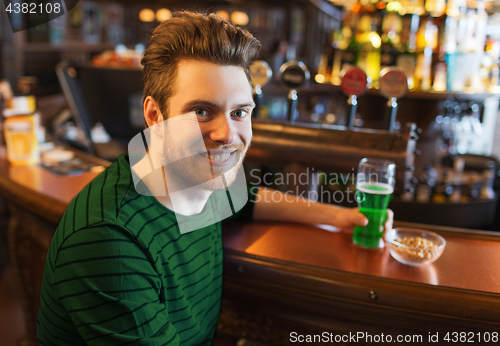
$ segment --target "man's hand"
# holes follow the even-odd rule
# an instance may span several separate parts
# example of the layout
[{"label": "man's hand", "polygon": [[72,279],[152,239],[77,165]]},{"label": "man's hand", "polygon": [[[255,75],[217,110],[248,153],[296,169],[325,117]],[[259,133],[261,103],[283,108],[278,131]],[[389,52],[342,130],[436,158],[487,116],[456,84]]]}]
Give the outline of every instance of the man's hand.
[{"label": "man's hand", "polygon": [[346,208],[341,212],[337,214],[339,214],[335,219],[334,226],[338,228],[342,232],[348,234],[352,234],[356,226],[365,226],[368,224],[368,220],[365,215],[364,215],[356,208]]},{"label": "man's hand", "polygon": [[[355,226],[365,226],[369,220],[356,208],[349,208],[309,201],[297,197],[292,195],[285,195],[279,192],[260,186],[255,206],[253,216],[253,220],[268,220],[275,221],[296,222],[308,224],[316,224],[331,225],[339,229],[344,233],[349,234],[353,233]],[[384,231],[392,229],[393,219],[393,214],[392,210],[388,209],[387,220],[384,226]],[[277,194],[273,200],[272,193]]]},{"label": "man's hand", "polygon": [[[350,209],[346,209],[344,213],[338,219],[335,226],[340,229],[343,233],[352,234],[356,226],[366,226],[368,223],[368,219],[356,208],[352,208]],[[384,225],[384,233],[393,228],[393,218],[394,214],[392,210],[388,208],[387,213],[387,219]]]},{"label": "man's hand", "polygon": [[387,219],[384,225],[384,233],[392,229],[393,228],[393,224],[394,214],[392,210],[391,209],[387,209]]}]

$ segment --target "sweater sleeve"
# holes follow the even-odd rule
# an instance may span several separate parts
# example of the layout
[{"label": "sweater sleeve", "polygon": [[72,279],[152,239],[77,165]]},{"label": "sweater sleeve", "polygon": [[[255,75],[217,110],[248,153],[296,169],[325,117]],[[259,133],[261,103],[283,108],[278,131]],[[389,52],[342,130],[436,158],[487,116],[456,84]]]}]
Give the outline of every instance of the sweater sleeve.
[{"label": "sweater sleeve", "polygon": [[161,281],[153,263],[144,250],[121,228],[109,225],[83,229],[73,233],[64,241],[59,250],[54,265],[53,288],[59,302],[65,309],[87,345],[119,345],[132,343],[136,345],[180,345],[180,340],[176,330],[169,321],[167,301],[161,299]]}]

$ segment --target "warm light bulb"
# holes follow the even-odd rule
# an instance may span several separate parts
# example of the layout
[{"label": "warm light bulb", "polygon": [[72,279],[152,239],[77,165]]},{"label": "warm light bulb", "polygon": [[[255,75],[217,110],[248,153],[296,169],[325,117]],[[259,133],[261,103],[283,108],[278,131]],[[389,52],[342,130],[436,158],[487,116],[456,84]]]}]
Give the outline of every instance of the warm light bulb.
[{"label": "warm light bulb", "polygon": [[145,8],[141,10],[139,14],[139,19],[143,22],[152,22],[154,21],[156,16],[155,15],[154,11],[150,10],[152,9]]},{"label": "warm light bulb", "polygon": [[397,12],[401,10],[401,3],[400,3],[397,1],[392,1],[387,4],[386,9],[388,11],[393,11]]},{"label": "warm light bulb", "polygon": [[315,81],[319,83],[323,83],[325,80],[325,76],[322,74],[317,74],[315,77]]},{"label": "warm light bulb", "polygon": [[244,26],[248,24],[249,20],[249,19],[248,15],[244,12],[240,11],[236,11],[231,14],[231,21],[235,24],[240,26]]},{"label": "warm light bulb", "polygon": [[379,35],[375,32],[371,32],[368,34],[368,38],[371,43],[373,47],[378,48],[381,46],[381,39]]},{"label": "warm light bulb", "polygon": [[220,11],[216,11],[215,14],[220,17],[226,21],[230,21],[230,16],[228,12],[224,10],[218,10]]},{"label": "warm light bulb", "polygon": [[171,19],[172,18],[172,14],[171,11],[165,8],[160,8],[156,13],[156,20],[160,22],[163,22]]}]

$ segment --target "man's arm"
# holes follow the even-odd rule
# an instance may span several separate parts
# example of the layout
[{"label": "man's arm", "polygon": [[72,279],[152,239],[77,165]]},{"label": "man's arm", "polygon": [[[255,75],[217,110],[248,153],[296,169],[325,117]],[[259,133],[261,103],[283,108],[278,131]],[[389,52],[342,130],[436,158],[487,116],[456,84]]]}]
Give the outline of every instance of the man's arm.
[{"label": "man's arm", "polygon": [[[348,208],[315,202],[289,194],[270,189],[264,187],[260,187],[255,203],[253,215],[253,220],[261,220],[280,221],[295,222],[307,224],[319,224],[332,225],[344,232],[348,233],[352,233],[356,225],[363,226],[367,224],[368,220],[357,208]],[[392,227],[392,222],[393,216],[392,211],[388,210],[388,219],[385,226],[386,230]]]}]

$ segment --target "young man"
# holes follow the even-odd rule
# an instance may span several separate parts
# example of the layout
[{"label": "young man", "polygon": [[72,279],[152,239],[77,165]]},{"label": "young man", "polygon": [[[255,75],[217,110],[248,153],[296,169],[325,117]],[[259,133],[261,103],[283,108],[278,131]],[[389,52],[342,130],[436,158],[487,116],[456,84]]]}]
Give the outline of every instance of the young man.
[{"label": "young man", "polygon": [[[128,156],[122,156],[75,197],[60,221],[48,252],[40,299],[38,322],[39,345],[209,345],[215,332],[220,308],[222,279],[222,246],[220,221],[182,233],[177,215],[204,215],[211,198],[234,182],[251,140],[252,89],[249,80],[249,65],[258,56],[260,45],[251,35],[215,16],[183,12],[156,28],[143,58],[145,89],[144,114],[152,136],[147,157],[131,164]],[[261,220],[280,220],[316,224],[330,224],[347,231],[366,223],[365,217],[356,210],[315,203],[311,204],[289,196],[278,203],[267,197],[271,190],[261,188],[233,218]],[[184,158],[180,166],[164,164],[172,157]],[[154,178],[153,166],[159,162],[162,181]],[[192,147],[198,148],[187,154],[182,152]],[[208,167],[210,173],[207,179],[203,169]]]}]

